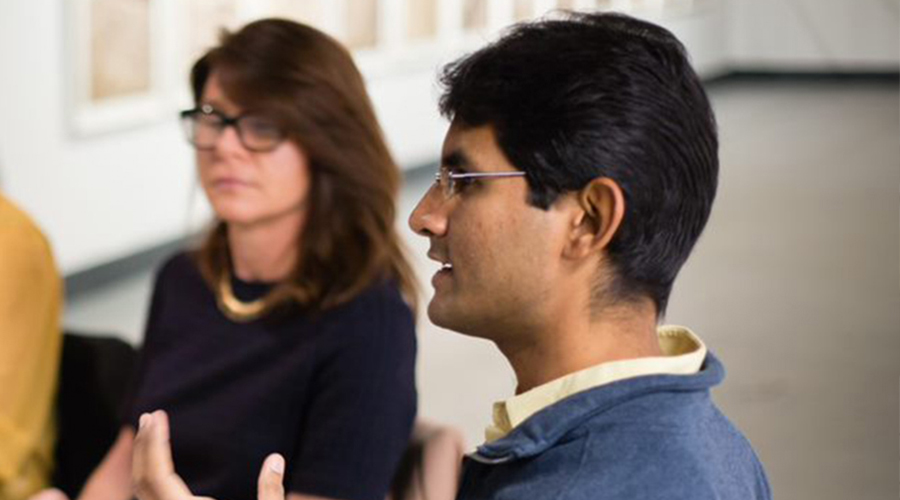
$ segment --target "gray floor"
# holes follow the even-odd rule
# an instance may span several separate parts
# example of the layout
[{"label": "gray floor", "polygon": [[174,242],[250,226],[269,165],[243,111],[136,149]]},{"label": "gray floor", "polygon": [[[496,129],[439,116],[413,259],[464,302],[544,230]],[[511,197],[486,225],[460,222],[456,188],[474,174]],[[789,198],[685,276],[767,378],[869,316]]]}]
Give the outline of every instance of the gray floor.
[{"label": "gray floor", "polygon": [[[732,83],[717,84],[710,90],[720,123],[722,170],[719,195],[710,225],[676,285],[666,322],[690,325],[727,364],[728,377],[715,393],[716,400],[752,441],[767,468],[777,498],[830,500],[896,498],[898,491],[898,409],[900,405],[900,115],[900,94],[895,84],[827,83]],[[492,402],[511,394],[514,376],[492,345],[435,328],[424,316],[419,322],[420,356],[418,375],[422,414],[461,427],[472,445],[479,441]],[[72,299],[65,317],[68,327],[114,333],[138,344],[150,287],[150,275],[143,272],[109,287]],[[411,235],[402,223],[425,289],[435,266],[425,260],[426,242]],[[428,175],[414,175],[403,194],[401,213],[405,217],[430,180]]]}]

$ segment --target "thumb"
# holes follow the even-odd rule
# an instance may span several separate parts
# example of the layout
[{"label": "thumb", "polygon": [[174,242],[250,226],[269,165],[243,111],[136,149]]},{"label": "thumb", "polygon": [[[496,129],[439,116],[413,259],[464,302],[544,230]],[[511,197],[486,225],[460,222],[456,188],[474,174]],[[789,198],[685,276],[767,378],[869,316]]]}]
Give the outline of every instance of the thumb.
[{"label": "thumb", "polygon": [[284,459],[280,454],[274,453],[268,456],[264,462],[261,469],[258,480],[258,500],[284,500],[285,496],[283,482],[285,463]]},{"label": "thumb", "polygon": [[60,490],[55,488],[51,488],[40,491],[36,494],[32,495],[28,500],[69,500],[66,494]]}]

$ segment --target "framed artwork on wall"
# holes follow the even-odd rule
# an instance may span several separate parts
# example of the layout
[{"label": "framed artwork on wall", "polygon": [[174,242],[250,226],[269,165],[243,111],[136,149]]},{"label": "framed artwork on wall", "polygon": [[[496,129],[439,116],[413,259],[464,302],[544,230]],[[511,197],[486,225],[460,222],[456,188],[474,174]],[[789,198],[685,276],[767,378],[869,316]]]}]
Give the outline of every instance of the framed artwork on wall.
[{"label": "framed artwork on wall", "polygon": [[165,114],[166,87],[164,61],[164,45],[160,43],[165,8],[164,0],[68,0],[67,5],[67,58],[71,67],[68,73],[71,79],[67,84],[70,124],[75,134],[83,136],[131,127],[157,119]]},{"label": "framed artwork on wall", "polygon": [[702,3],[714,3],[720,0],[233,0],[66,0],[66,61],[70,81],[65,82],[68,120],[75,135],[84,136],[135,127],[173,118],[178,109],[190,104],[189,70],[197,58],[217,42],[222,29],[235,30],[247,22],[264,17],[282,17],[312,25],[332,35],[351,50],[365,76],[374,79],[435,68],[442,62],[484,44],[497,32],[512,23],[558,13],[560,8],[585,11],[610,10],[657,16],[665,10],[690,10]]},{"label": "framed artwork on wall", "polygon": [[406,36],[409,40],[418,41],[436,39],[438,34],[438,0],[409,0],[406,5],[407,9],[407,15]]},{"label": "framed artwork on wall", "polygon": [[344,26],[343,41],[350,50],[369,50],[376,49],[380,41],[379,22],[382,13],[379,8],[381,2],[377,0],[345,0],[343,16]]},{"label": "framed artwork on wall", "polygon": [[202,54],[217,44],[223,31],[239,29],[238,6],[236,0],[182,0],[180,18],[184,21],[182,47],[182,57],[185,69],[184,74]]},{"label": "framed artwork on wall", "polygon": [[293,20],[321,28],[325,22],[327,5],[323,2],[319,0],[269,0],[269,15],[275,17],[279,17]]},{"label": "framed artwork on wall", "polygon": [[463,0],[461,7],[463,10],[463,29],[468,32],[477,32],[486,29],[488,21],[488,4],[487,0]]},{"label": "framed artwork on wall", "polygon": [[173,29],[170,35],[175,40],[174,61],[174,70],[172,87],[176,89],[174,101],[179,109],[189,106],[192,100],[189,84],[190,71],[196,61],[211,48],[218,44],[221,35],[226,31],[235,31],[244,23],[245,19],[249,20],[244,3],[239,0],[178,0],[178,4],[173,11],[171,23]]}]

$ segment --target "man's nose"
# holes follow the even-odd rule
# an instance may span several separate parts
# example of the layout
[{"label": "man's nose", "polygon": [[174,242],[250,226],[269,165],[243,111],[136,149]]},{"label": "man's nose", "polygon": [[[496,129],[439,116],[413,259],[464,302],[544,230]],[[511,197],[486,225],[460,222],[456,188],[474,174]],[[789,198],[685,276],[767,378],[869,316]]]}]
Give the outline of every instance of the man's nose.
[{"label": "man's nose", "polygon": [[428,237],[435,236],[443,236],[447,230],[447,205],[444,201],[438,185],[432,184],[415,207],[410,216],[408,222],[411,229],[416,233],[422,236]]}]

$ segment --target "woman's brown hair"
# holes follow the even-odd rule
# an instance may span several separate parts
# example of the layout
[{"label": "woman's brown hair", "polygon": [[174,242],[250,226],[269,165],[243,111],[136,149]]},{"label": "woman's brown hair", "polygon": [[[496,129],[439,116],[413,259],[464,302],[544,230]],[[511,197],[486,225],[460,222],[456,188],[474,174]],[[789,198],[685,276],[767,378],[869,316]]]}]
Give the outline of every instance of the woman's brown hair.
[{"label": "woman's brown hair", "polygon": [[[416,304],[416,282],[394,226],[395,205],[401,177],[387,147],[360,74],[347,50],[331,37],[311,27],[282,19],[267,19],[254,22],[233,33],[224,32],[218,45],[196,62],[190,75],[195,102],[200,102],[206,81],[214,71],[227,96],[244,108],[264,112],[280,123],[289,139],[299,145],[309,158],[311,177],[307,217],[299,244],[299,258],[291,276],[274,287],[268,300],[274,306],[296,303],[313,310],[323,310],[349,301],[377,280],[395,280],[413,310]],[[219,221],[197,253],[201,272],[214,291],[230,267],[225,223]]]}]

